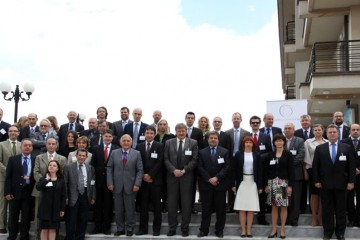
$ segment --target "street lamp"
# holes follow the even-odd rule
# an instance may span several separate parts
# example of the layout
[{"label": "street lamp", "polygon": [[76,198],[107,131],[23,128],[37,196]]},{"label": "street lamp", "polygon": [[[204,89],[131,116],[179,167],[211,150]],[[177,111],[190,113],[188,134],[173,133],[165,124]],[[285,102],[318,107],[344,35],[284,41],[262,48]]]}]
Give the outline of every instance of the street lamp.
[{"label": "street lamp", "polygon": [[[35,90],[33,85],[28,83],[24,84],[23,88],[24,90],[25,91],[20,91],[19,89],[19,85],[16,85],[16,87],[15,91],[12,91],[11,90],[11,85],[7,83],[0,83],[0,90],[4,96],[4,99],[7,101],[11,101],[13,98],[15,102],[14,123],[17,123],[18,105],[20,99],[23,101],[27,101],[29,100],[31,95],[34,91]],[[23,97],[22,98],[22,93],[26,92],[24,93],[26,93],[28,97],[27,99]],[[12,96],[8,98],[6,98],[7,94],[11,91],[12,94]]]}]

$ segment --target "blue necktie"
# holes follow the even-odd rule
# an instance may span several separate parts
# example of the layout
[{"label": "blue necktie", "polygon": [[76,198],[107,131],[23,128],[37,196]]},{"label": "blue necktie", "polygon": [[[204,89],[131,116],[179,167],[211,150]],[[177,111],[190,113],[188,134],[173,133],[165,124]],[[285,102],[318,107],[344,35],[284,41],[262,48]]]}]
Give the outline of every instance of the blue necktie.
[{"label": "blue necktie", "polygon": [[304,133],[304,140],[306,141],[308,138],[308,130],[305,130]]},{"label": "blue necktie", "polygon": [[213,146],[211,149],[211,156],[214,157],[215,155],[215,148]]},{"label": "blue necktie", "polygon": [[[27,164],[28,157],[24,157],[23,166],[22,164],[23,172],[23,176],[24,177],[27,176],[28,172],[28,162]],[[23,178],[23,181],[24,185],[26,184],[26,180]]]},{"label": "blue necktie", "polygon": [[331,154],[332,152],[331,156],[332,154],[331,158],[334,165],[335,164],[336,158],[336,144],[334,143],[330,145],[332,146],[331,150]]}]

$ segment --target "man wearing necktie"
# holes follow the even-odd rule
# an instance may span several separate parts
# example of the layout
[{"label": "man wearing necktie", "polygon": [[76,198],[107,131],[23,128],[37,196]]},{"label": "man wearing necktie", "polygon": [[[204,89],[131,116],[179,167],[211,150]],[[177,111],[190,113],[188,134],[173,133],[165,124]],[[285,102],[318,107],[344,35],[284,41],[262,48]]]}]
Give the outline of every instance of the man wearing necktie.
[{"label": "man wearing necktie", "polygon": [[[300,128],[295,131],[295,136],[301,138],[305,141],[310,138],[313,138],[314,136],[311,126],[311,116],[306,114],[301,116],[300,115],[300,120],[301,128]],[[308,181],[304,179],[305,180],[302,180],[301,193],[300,212],[304,214],[307,208],[307,204],[308,198],[307,199],[308,193]],[[310,193],[309,195],[309,203],[310,201]]]},{"label": "man wearing necktie", "polygon": [[334,123],[337,127],[338,131],[338,140],[341,140],[349,137],[350,133],[350,129],[348,126],[344,125],[344,116],[342,112],[335,112],[333,115],[333,125]]},{"label": "man wearing necktie", "polygon": [[[351,190],[354,188],[355,178],[355,171],[356,165],[354,157],[351,151],[351,146],[347,144],[338,141],[338,134],[337,126],[333,124],[329,124],[326,131],[329,142],[320,145],[316,147],[312,166],[314,183],[316,187],[320,189],[320,193],[323,213],[323,221],[324,239],[330,239],[335,231],[337,239],[344,239],[346,224],[346,198],[347,190]],[[336,216],[336,221],[334,224],[334,211]]]},{"label": "man wearing necktie", "polygon": [[[350,136],[347,138],[340,141],[347,144],[351,147],[351,153],[353,154],[356,164],[356,179],[355,184],[353,190],[347,190],[347,203],[348,223],[348,227],[360,226],[360,169],[360,124],[352,124],[350,130]],[[356,195],[356,208],[355,205],[354,198]]]},{"label": "man wearing necktie", "polygon": [[140,108],[135,108],[133,111],[133,115],[134,121],[125,125],[124,134],[127,134],[131,136],[132,140],[132,148],[134,148],[135,149],[137,144],[138,144],[145,141],[145,135],[144,137],[145,129],[145,128],[149,125],[141,121],[142,115],[142,109]]},{"label": "man wearing necktie", "polygon": [[21,140],[25,138],[29,138],[29,139],[37,132],[39,132],[39,127],[37,124],[38,119],[37,114],[33,113],[29,113],[31,114],[28,114],[28,126],[25,126],[20,129],[20,133],[18,137],[18,141],[23,141]]},{"label": "man wearing necktie", "polygon": [[112,126],[112,129],[115,137],[117,137],[117,139],[120,139],[123,134],[125,127],[126,124],[130,123],[134,122],[133,121],[129,119],[130,111],[128,107],[125,106],[120,109],[120,118],[122,118],[118,121],[115,121]]},{"label": "man wearing necktie", "polygon": [[[44,153],[47,151],[46,146],[46,140],[49,138],[54,138],[57,142],[58,138],[58,137],[55,131],[50,132],[51,123],[50,122],[48,119],[42,119],[40,122],[40,131],[35,133],[33,136],[33,137],[30,138],[33,144],[33,151],[32,155],[37,156],[40,154]],[[46,167],[47,169],[47,164]]]},{"label": "man wearing necktie", "polygon": [[[30,238],[29,234],[32,205],[32,198],[31,193],[35,183],[33,176],[33,171],[35,158],[31,156],[32,148],[32,142],[28,139],[23,139],[20,146],[21,154],[10,157],[6,171],[4,195],[7,201],[9,201],[9,222],[8,227],[9,233],[8,240],[15,240],[19,231],[20,231],[20,239],[29,240]],[[18,223],[20,214],[21,214],[21,224]]]},{"label": "man wearing necktie", "polygon": [[78,149],[76,153],[77,161],[66,165],[64,169],[64,178],[67,188],[67,194],[66,198],[67,208],[66,223],[65,221],[66,229],[66,239],[84,239],[88,221],[88,212],[91,205],[95,204],[96,195],[95,178],[95,171],[93,167],[85,162],[88,153],[86,149]]},{"label": "man wearing necktie", "polygon": [[93,149],[91,163],[95,170],[96,186],[96,193],[97,199],[94,208],[94,215],[95,213],[94,224],[95,224],[94,229],[89,233],[94,234],[103,233],[109,236],[110,232],[111,222],[113,210],[113,193],[107,188],[106,179],[106,171],[108,162],[111,155],[114,150],[119,148],[119,145],[112,144],[113,138],[113,133],[110,129],[106,129],[105,134],[103,134],[104,144],[96,146]]},{"label": "man wearing necktie", "polygon": [[163,172],[162,168],[163,164],[164,151],[163,144],[155,141],[154,140],[156,133],[156,129],[152,126],[147,126],[145,129],[145,137],[146,141],[137,145],[136,148],[141,154],[144,172],[142,183],[137,201],[140,200],[140,221],[139,230],[135,235],[143,235],[148,233],[148,212],[150,203],[152,203],[154,215],[153,224],[152,226],[153,230],[153,236],[159,236],[161,227],[162,220],[161,209],[161,193],[163,182]]},{"label": "man wearing necktie", "polygon": [[77,112],[72,110],[68,113],[67,117],[69,121],[68,123],[64,124],[61,125],[59,130],[58,133],[59,146],[64,146],[66,141],[67,132],[70,130],[72,130],[78,132],[78,133],[84,131],[84,126],[83,126],[79,123],[76,122],[77,116]]},{"label": "man wearing necktie", "polygon": [[7,167],[9,158],[16,155],[21,153],[20,148],[20,142],[16,141],[19,135],[19,130],[17,126],[11,125],[8,130],[9,139],[0,143],[0,199],[0,233],[4,234],[7,233],[7,229],[8,201],[4,197],[4,187],[6,167]]},{"label": "man wearing necktie", "polygon": [[229,173],[230,162],[228,150],[218,145],[219,142],[218,133],[214,131],[209,133],[208,142],[209,146],[199,151],[199,156],[198,173],[200,178],[198,183],[200,192],[202,197],[202,217],[200,230],[198,237],[208,236],[212,213],[214,209],[216,213],[215,236],[222,238],[226,217],[226,192],[229,187],[231,179]]},{"label": "man wearing necktie", "polygon": [[116,228],[117,229],[113,236],[124,235],[126,230],[126,236],[132,236],[136,222],[135,215],[135,203],[136,195],[139,190],[142,183],[143,175],[143,166],[140,152],[131,148],[132,144],[132,139],[129,134],[125,134],[121,137],[120,142],[121,148],[114,150],[108,161],[107,170],[107,186],[109,190],[113,192],[114,198],[114,204]]},{"label": "man wearing necktie", "polygon": [[191,219],[192,197],[194,174],[197,165],[198,157],[198,148],[197,141],[187,137],[187,126],[182,123],[178,123],[175,128],[177,138],[170,139],[165,142],[164,158],[165,166],[167,170],[168,209],[168,218],[169,230],[166,236],[175,236],[178,223],[177,218],[177,212],[179,204],[179,200],[181,197],[181,205],[182,215],[181,226],[182,236],[185,237],[189,235],[189,226]]},{"label": "man wearing necktie", "polygon": [[272,113],[265,113],[263,119],[264,123],[264,127],[260,128],[260,132],[264,133],[270,136],[272,143],[273,137],[277,134],[282,134],[282,129],[278,127],[273,126],[274,121],[274,117]]}]

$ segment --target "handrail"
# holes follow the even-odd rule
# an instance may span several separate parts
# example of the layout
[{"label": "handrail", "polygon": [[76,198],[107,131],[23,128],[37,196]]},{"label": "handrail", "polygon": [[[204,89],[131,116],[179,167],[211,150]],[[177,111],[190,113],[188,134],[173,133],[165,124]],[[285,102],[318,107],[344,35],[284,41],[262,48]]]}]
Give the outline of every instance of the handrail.
[{"label": "handrail", "polygon": [[295,21],[289,21],[288,23],[287,21],[286,28],[286,42],[294,42],[295,40]]}]

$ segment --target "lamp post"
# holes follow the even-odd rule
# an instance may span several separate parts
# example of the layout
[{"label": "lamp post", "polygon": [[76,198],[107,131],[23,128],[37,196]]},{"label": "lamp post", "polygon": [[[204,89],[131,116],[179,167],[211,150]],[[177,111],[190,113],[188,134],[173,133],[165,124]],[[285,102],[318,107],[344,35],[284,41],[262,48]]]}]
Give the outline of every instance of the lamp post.
[{"label": "lamp post", "polygon": [[[33,85],[28,83],[24,84],[23,88],[24,90],[25,91],[20,91],[19,89],[19,85],[16,85],[15,91],[12,91],[11,90],[11,85],[7,83],[1,83],[0,86],[0,90],[4,96],[4,100],[9,101],[11,101],[13,98],[15,102],[14,121],[15,124],[17,121],[18,108],[18,104],[20,99],[23,101],[27,101],[29,100],[31,95],[34,91],[35,90]],[[7,98],[6,99],[7,94],[11,91],[12,94],[13,95]],[[22,96],[23,93],[26,93],[28,97],[27,99]]]}]

